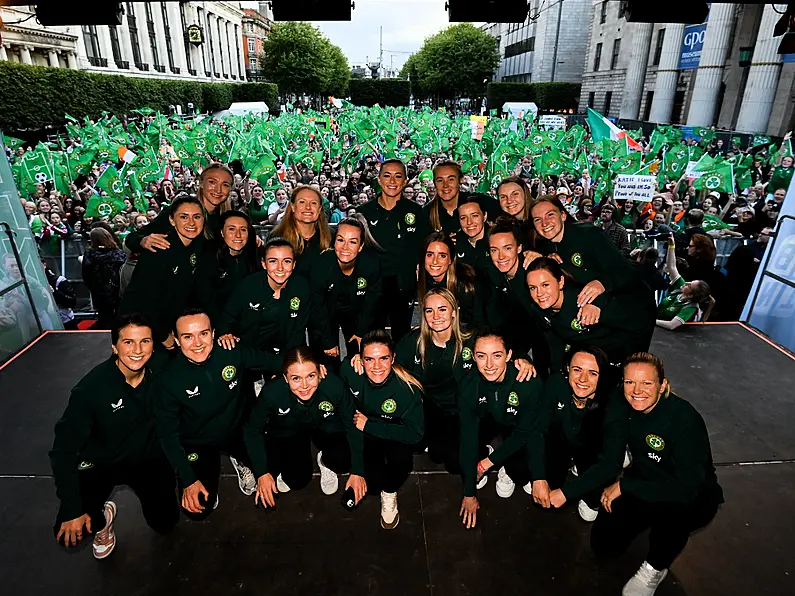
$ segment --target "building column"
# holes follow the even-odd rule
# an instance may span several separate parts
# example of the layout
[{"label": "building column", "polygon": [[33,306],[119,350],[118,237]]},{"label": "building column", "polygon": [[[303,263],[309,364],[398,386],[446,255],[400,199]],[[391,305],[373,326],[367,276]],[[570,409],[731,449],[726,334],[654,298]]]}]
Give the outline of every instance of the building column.
[{"label": "building column", "polygon": [[136,13],[136,23],[138,40],[141,56],[142,63],[149,65],[149,72],[156,72],[154,69],[154,58],[152,54],[149,37],[148,28],[148,24],[146,18],[145,12],[142,7]]},{"label": "building column", "polygon": [[628,119],[638,119],[644,86],[653,26],[651,23],[633,23],[632,48],[629,63],[627,68],[619,115],[619,118]]},{"label": "building column", "polygon": [[132,52],[132,45],[130,39],[130,32],[128,26],[127,16],[125,15],[122,19],[122,24],[117,27],[117,33],[119,40],[122,60],[128,62],[130,72],[138,72]]},{"label": "building column", "polygon": [[[183,31],[179,4],[167,2],[165,3],[169,20],[172,47],[176,66],[180,67],[180,74],[183,76],[189,76],[184,39],[185,32]],[[186,19],[189,17],[186,11]]]},{"label": "building column", "polygon": [[743,132],[756,133],[762,133],[766,131],[777,89],[779,76],[782,64],[781,55],[777,52],[781,37],[772,38],[773,29],[781,16],[776,9],[782,12],[786,10],[786,4],[765,5],[759,29],[749,73],[736,126],[736,130]]},{"label": "building column", "polygon": [[[166,68],[166,74],[171,74],[165,32],[165,26],[163,22],[163,17],[160,3],[152,3],[152,7],[154,24],[157,40],[158,49],[160,56],[160,63]],[[172,59],[174,66],[178,65],[174,51],[173,42],[172,44]]]},{"label": "building column", "polygon": [[26,46],[22,45],[24,46],[20,46],[20,54],[21,64],[32,65],[32,59],[30,53],[32,49],[30,46]]},{"label": "building column", "polygon": [[5,45],[4,44],[0,44],[0,61],[7,61],[8,59],[7,50]]},{"label": "building column", "polygon": [[50,67],[60,67],[58,54],[53,48],[48,51],[48,61]]},{"label": "building column", "polygon": [[709,21],[706,30],[704,43],[699,66],[696,72],[692,86],[693,92],[687,119],[687,125],[706,127],[712,126],[715,118],[715,112],[721,85],[724,67],[728,54],[731,48],[729,43],[735,20],[736,4],[713,3],[710,8]]},{"label": "building column", "polygon": [[668,23],[666,27],[662,51],[656,77],[654,93],[649,118],[651,122],[665,124],[670,123],[675,96],[679,72],[678,67],[685,25]]},{"label": "building column", "polygon": [[115,69],[116,65],[114,59],[111,40],[108,26],[96,26],[101,53],[101,57],[107,60],[107,67]]},{"label": "building column", "polygon": [[77,70],[78,68],[77,54],[74,52],[67,52],[67,62],[68,68],[72,69]]},{"label": "building column", "polygon": [[240,79],[244,81],[246,68],[245,61],[245,51],[243,47],[243,41],[241,28],[242,26],[235,24],[235,36],[237,52],[235,58],[238,63],[238,75]]}]

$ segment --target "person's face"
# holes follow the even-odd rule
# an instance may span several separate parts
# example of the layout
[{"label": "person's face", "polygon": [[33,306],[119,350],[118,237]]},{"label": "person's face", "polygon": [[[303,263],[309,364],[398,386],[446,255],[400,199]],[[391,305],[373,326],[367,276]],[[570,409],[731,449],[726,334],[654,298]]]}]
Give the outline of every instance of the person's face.
[{"label": "person's face", "polygon": [[629,199],[627,200],[626,200],[623,207],[623,211],[626,213],[630,212],[634,206],[634,201],[630,199]]},{"label": "person's face", "polygon": [[510,273],[517,266],[522,247],[511,233],[501,233],[492,235],[489,239],[489,251],[493,263],[498,270],[503,273]]},{"label": "person's face", "polygon": [[145,226],[147,225],[148,221],[147,217],[143,215],[140,215],[135,218],[134,222],[134,226],[136,230],[140,230],[141,229]]},{"label": "person's face", "polygon": [[230,191],[229,198],[231,202],[235,203],[239,200],[239,195],[237,191],[233,189],[233,190]]},{"label": "person's face", "polygon": [[181,171],[181,163],[178,161],[173,161],[171,167],[175,174],[180,173]]},{"label": "person's face", "polygon": [[363,248],[361,233],[359,229],[351,225],[339,225],[335,237],[334,248],[337,258],[340,263],[345,264],[352,262],[356,258]]},{"label": "person's face", "polygon": [[176,322],[176,341],[183,355],[192,362],[201,363],[207,360],[212,352],[214,336],[209,317],[205,314],[197,314],[180,317]]},{"label": "person's face", "polygon": [[484,216],[481,207],[476,203],[467,203],[458,207],[458,211],[459,221],[463,232],[470,238],[477,238],[484,232]]},{"label": "person's face", "polygon": [[426,272],[437,282],[444,278],[450,266],[451,256],[448,248],[443,242],[431,242],[426,250],[424,264]]},{"label": "person's face", "polygon": [[682,201],[674,201],[673,204],[672,208],[672,212],[675,214],[682,212],[684,208],[683,203]]},{"label": "person's face", "polygon": [[154,347],[152,330],[148,327],[129,325],[120,330],[118,339],[112,347],[113,354],[117,357],[118,361],[123,367],[132,372],[137,372],[143,369],[146,364],[152,356]]},{"label": "person's face", "polygon": [[31,215],[35,212],[36,208],[35,204],[31,202],[26,202],[24,207],[26,215],[30,216]]},{"label": "person's face", "polygon": [[229,248],[232,255],[240,254],[248,242],[249,232],[249,226],[245,219],[234,216],[226,219],[222,231],[222,237],[225,243]]},{"label": "person's face", "polygon": [[781,164],[784,168],[788,168],[792,166],[794,162],[792,157],[787,156],[783,158]]},{"label": "person's face", "polygon": [[157,217],[157,213],[155,210],[151,210],[151,209],[147,211],[147,218],[150,220],[152,220],[156,218]]},{"label": "person's face", "polygon": [[338,206],[339,210],[343,211],[347,209],[349,205],[347,198],[341,196],[338,200]]},{"label": "person's face", "polygon": [[381,167],[378,179],[382,189],[382,194],[389,198],[398,198],[401,194],[407,182],[403,168],[398,163],[389,163]]},{"label": "person's face", "polygon": [[712,198],[708,197],[704,199],[703,204],[703,208],[706,210],[712,207],[713,203]]},{"label": "person's face", "polygon": [[786,196],[786,190],[784,189],[777,189],[774,194],[774,200],[776,204],[780,205],[783,203]]},{"label": "person's face", "polygon": [[408,199],[412,199],[413,201],[415,192],[414,187],[408,186],[403,190],[403,195]]},{"label": "person's face", "polygon": [[602,221],[608,223],[612,221],[613,221],[613,213],[612,209],[606,208],[601,211],[601,217]]},{"label": "person's face", "polygon": [[279,288],[286,283],[293,272],[294,264],[294,255],[293,251],[290,247],[282,246],[277,246],[269,249],[262,264],[269,279]]},{"label": "person's face", "polygon": [[126,223],[123,217],[117,216],[113,218],[113,224],[115,229],[119,231],[123,231],[126,227]]},{"label": "person's face", "polygon": [[421,206],[426,204],[427,202],[427,193],[423,191],[420,191],[416,193],[415,202],[419,205]]},{"label": "person's face", "polygon": [[73,203],[72,199],[68,198],[67,198],[64,203],[64,206],[67,210],[72,208]]},{"label": "person's face", "polygon": [[559,309],[563,300],[563,291],[564,283],[563,279],[556,279],[549,271],[543,270],[530,271],[527,275],[527,281],[530,295],[533,300],[540,308],[545,310],[551,308]]},{"label": "person's face", "polygon": [[685,195],[682,199],[682,205],[683,209],[688,209],[690,206],[690,195]]},{"label": "person's face", "polygon": [[437,195],[442,201],[449,201],[457,198],[460,190],[460,182],[456,169],[448,166],[443,166],[438,169],[434,179],[434,185],[436,189]]},{"label": "person's face", "polygon": [[492,336],[479,338],[474,347],[475,362],[481,375],[488,381],[494,382],[498,382],[502,380],[505,374],[511,355],[511,351],[506,349],[504,342],[500,338]]},{"label": "person's face", "polygon": [[45,215],[50,213],[51,209],[51,204],[47,201],[40,201],[38,205],[39,211],[40,213],[45,214]]},{"label": "person's face", "polygon": [[358,195],[358,204],[360,205],[366,203],[369,199],[369,198],[366,192],[363,192]]},{"label": "person's face", "polygon": [[758,238],[758,242],[764,245],[768,243],[770,239],[773,229],[769,227],[766,227],[761,230]]},{"label": "person's face", "polygon": [[173,193],[174,189],[174,187],[173,183],[169,180],[164,180],[161,184],[162,189],[164,193],[164,194],[168,194]]},{"label": "person's face", "polygon": [[586,216],[590,216],[592,213],[593,204],[589,201],[583,201],[581,208],[581,210]]},{"label": "person's face", "polygon": [[700,281],[691,281],[686,283],[682,288],[681,293],[685,298],[689,298],[693,296],[700,288]]},{"label": "person's face", "polygon": [[366,346],[362,352],[362,359],[365,373],[370,381],[375,384],[381,384],[385,382],[392,370],[394,359],[394,355],[386,344],[372,343]]},{"label": "person's face", "polygon": [[433,294],[426,298],[423,310],[423,315],[426,323],[431,330],[436,333],[442,333],[446,331],[451,327],[456,314],[451,304],[441,296]]},{"label": "person's face", "polygon": [[197,238],[202,232],[204,227],[204,216],[201,207],[193,203],[186,203],[179,206],[176,212],[170,214],[170,219],[172,226],[174,226],[178,234],[183,238],[190,240]]},{"label": "person's face", "polygon": [[318,178],[319,183],[322,185],[327,181],[327,178],[325,174],[320,174]]},{"label": "person's face", "polygon": [[660,214],[659,212],[655,214],[654,219],[654,223],[659,226],[665,223],[665,217],[661,212]]},{"label": "person's face", "polygon": [[202,183],[202,196],[211,204],[216,207],[224,203],[227,199],[232,188],[233,180],[232,175],[225,171],[218,169],[212,169],[203,176]]},{"label": "person's face", "polygon": [[660,211],[661,211],[663,202],[661,198],[654,198],[652,202],[652,207],[655,212]]},{"label": "person's face", "polygon": [[718,215],[718,211],[717,207],[713,206],[707,208],[706,213],[709,215]]},{"label": "person's face", "polygon": [[523,157],[521,163],[523,169],[528,170],[529,170],[531,166],[531,162],[530,158],[527,157]]},{"label": "person's face", "polygon": [[758,198],[758,196],[757,192],[752,190],[753,191],[749,191],[747,195],[747,199],[748,203],[754,203]]},{"label": "person's face", "polygon": [[51,223],[56,226],[60,225],[62,220],[61,219],[60,214],[56,212],[51,213],[50,221]]},{"label": "person's face", "polygon": [[586,352],[578,352],[573,355],[568,368],[569,382],[571,388],[575,396],[580,399],[588,399],[594,396],[596,391],[600,373],[598,364],[595,357],[591,354]]},{"label": "person's face", "polygon": [[547,202],[541,202],[534,206],[531,211],[532,218],[535,229],[542,236],[550,241],[557,242],[563,237],[564,229],[564,223],[567,217],[565,212],[561,212],[555,205]]},{"label": "person's face", "polygon": [[278,205],[283,206],[288,200],[288,196],[287,192],[283,189],[278,189],[275,193],[275,197]]},{"label": "person's face", "polygon": [[648,219],[644,221],[643,226],[643,231],[646,232],[650,232],[653,230],[654,226],[654,221],[650,219]]},{"label": "person's face", "polygon": [[284,377],[288,384],[291,392],[295,395],[302,401],[309,401],[315,393],[319,385],[320,377],[318,366],[313,362],[296,362],[289,366]]},{"label": "person's face", "polygon": [[517,183],[507,183],[501,185],[498,190],[498,196],[501,208],[508,214],[521,219],[525,208],[525,196],[522,188]]},{"label": "person's face", "polygon": [[657,404],[667,387],[667,381],[658,379],[656,368],[650,364],[644,363],[631,363],[624,368],[624,378],[623,383],[625,399],[636,412],[649,413]]},{"label": "person's face", "polygon": [[321,195],[322,197],[327,199],[329,194],[329,188],[327,187],[322,187],[321,190]]},{"label": "person's face", "polygon": [[741,211],[740,210],[738,219],[742,222],[746,222],[752,220],[753,218],[753,213],[750,209],[745,209]]},{"label": "person's face", "polygon": [[259,186],[253,188],[251,192],[252,198],[259,202],[263,200],[264,192],[263,188]]},{"label": "person's face", "polygon": [[583,188],[580,186],[575,186],[573,193],[575,198],[578,198],[582,196],[583,192]]},{"label": "person's face", "polygon": [[303,189],[298,192],[295,198],[292,206],[296,221],[307,224],[315,224],[319,219],[321,208],[321,200],[313,190],[307,189]]}]

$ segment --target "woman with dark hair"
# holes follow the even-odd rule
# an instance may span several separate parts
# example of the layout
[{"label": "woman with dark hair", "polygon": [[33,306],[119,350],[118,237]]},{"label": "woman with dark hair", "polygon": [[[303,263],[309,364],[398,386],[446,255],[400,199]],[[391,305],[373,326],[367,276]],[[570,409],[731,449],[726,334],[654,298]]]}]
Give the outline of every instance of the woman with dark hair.
[{"label": "woman with dark hair", "polygon": [[255,504],[260,502],[266,507],[275,507],[274,495],[304,488],[310,482],[313,470],[310,444],[314,443],[318,450],[317,461],[321,472],[320,483],[322,492],[328,496],[337,492],[339,484],[338,474],[351,472],[345,488],[353,487],[356,504],[366,495],[367,485],[364,479],[363,448],[362,434],[354,426],[354,406],[349,392],[338,377],[330,373],[322,378],[320,365],[308,347],[300,346],[286,351],[281,377],[277,376],[265,386],[244,428],[244,437],[257,485]]},{"label": "woman with dark hair", "polygon": [[331,247],[331,233],[323,207],[323,198],[319,191],[313,186],[299,185],[292,192],[287,210],[281,221],[271,233],[271,237],[279,237],[287,239],[294,248],[296,261],[295,272],[303,276],[308,280],[321,253]]},{"label": "woman with dark hair", "polygon": [[704,279],[711,281],[715,274],[716,247],[712,238],[703,234],[695,234],[691,236],[687,249],[687,268],[684,269],[683,274],[686,280]]},{"label": "woman with dark hair", "polygon": [[576,220],[580,223],[587,223],[592,224],[595,218],[594,213],[594,204],[593,199],[587,196],[583,196],[577,203],[577,207]]},{"label": "woman with dark hair", "polygon": [[666,256],[665,269],[670,280],[670,293],[661,302],[657,310],[656,325],[667,330],[675,330],[685,323],[694,320],[701,311],[702,305],[710,299],[711,289],[708,283],[702,280],[685,281],[678,271],[676,263],[674,234],[670,234]]},{"label": "woman with dark hair", "polygon": [[577,300],[582,288],[567,277],[560,265],[554,260],[545,257],[532,261],[526,275],[530,296],[534,304],[534,315],[545,322],[544,334],[550,347],[552,372],[561,372],[565,363],[567,348],[572,344],[588,343],[604,350],[612,364],[619,364],[629,355],[642,349],[648,349],[648,340],[654,325],[654,311],[643,308],[624,295],[609,296],[602,294],[591,304],[579,305]]},{"label": "woman with dark hair", "polygon": [[333,359],[334,369],[338,369],[339,358],[339,334],[341,329],[346,345],[347,355],[358,353],[360,339],[375,326],[376,307],[381,296],[381,267],[377,252],[380,248],[374,241],[364,218],[360,215],[340,220],[334,236],[333,250],[321,254],[310,276],[313,306],[310,325],[310,344],[317,352],[322,350],[329,359]]},{"label": "woman with dark hair", "polygon": [[653,291],[661,291],[667,288],[668,284],[664,278],[658,267],[659,251],[654,247],[649,247],[642,249],[634,249],[630,256],[635,256],[636,262],[642,278]]},{"label": "woman with dark hair", "polygon": [[455,295],[458,305],[461,325],[467,332],[486,325],[486,317],[482,300],[484,292],[472,267],[457,260],[456,250],[452,239],[443,232],[434,232],[425,239],[423,249],[424,260],[419,273],[418,290],[418,301],[421,302],[429,289],[444,287]]},{"label": "woman with dark hair", "polygon": [[473,267],[479,279],[484,283],[488,278],[488,272],[491,266],[487,234],[487,222],[488,214],[484,211],[481,201],[476,197],[464,197],[459,200],[458,211],[459,222],[461,229],[461,234],[456,234],[455,245],[457,259]]},{"label": "woman with dark hair", "polygon": [[91,294],[92,305],[97,314],[97,320],[91,329],[109,329],[116,317],[120,301],[119,279],[119,272],[127,257],[124,251],[120,249],[109,232],[102,228],[95,228],[90,231],[90,246],[82,258],[82,278]]},{"label": "woman with dark hair", "polygon": [[535,244],[536,232],[532,225],[531,214],[531,208],[533,204],[533,200],[530,188],[524,180],[518,177],[506,177],[498,185],[497,190],[500,206],[504,214],[515,218],[518,222],[521,233],[520,241],[525,251],[535,251]]},{"label": "woman with dark hair", "polygon": [[213,320],[218,320],[226,304],[240,281],[245,277],[259,270],[260,266],[257,256],[257,236],[250,219],[245,213],[231,209],[221,215],[221,226],[220,239],[207,245],[210,253],[203,261],[203,266],[197,273],[197,284],[199,300],[208,310]]},{"label": "woman with dark hair", "polygon": [[461,228],[457,209],[462,200],[467,197],[476,200],[481,205],[481,209],[487,214],[489,210],[496,211],[496,205],[493,199],[487,195],[469,195],[461,193],[461,182],[464,177],[462,169],[457,162],[449,160],[442,160],[433,167],[433,182],[436,192],[435,198],[423,207],[423,214],[428,220],[428,229],[435,232],[441,232],[448,236],[456,234]]},{"label": "woman with dark hair", "polygon": [[201,247],[196,245],[196,241],[202,234],[205,225],[204,210],[199,200],[184,193],[174,201],[169,211],[169,219],[172,230],[164,237],[168,247],[154,252],[146,250],[141,253],[130,282],[122,298],[119,308],[119,314],[141,313],[151,322],[155,340],[170,349],[174,345],[173,324],[177,317],[184,309],[194,289],[194,275],[202,255]]},{"label": "woman with dark hair", "polygon": [[399,364],[395,362],[395,349],[393,339],[383,330],[370,331],[362,338],[360,356],[364,372],[361,376],[356,373],[350,361],[344,362],[340,374],[354,397],[355,408],[354,421],[356,428],[364,434],[364,474],[370,494],[380,491],[381,503],[381,526],[385,529],[394,529],[400,520],[396,493],[408,478],[413,468],[413,446],[423,437],[424,421],[421,395],[422,387],[419,381]]}]

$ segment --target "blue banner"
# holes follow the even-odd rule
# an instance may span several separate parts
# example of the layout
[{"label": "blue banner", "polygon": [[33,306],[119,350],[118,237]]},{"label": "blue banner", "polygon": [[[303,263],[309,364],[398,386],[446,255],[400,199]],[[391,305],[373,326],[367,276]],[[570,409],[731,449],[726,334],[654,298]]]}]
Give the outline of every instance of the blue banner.
[{"label": "blue banner", "polygon": [[790,63],[795,62],[795,54],[783,54],[782,57],[782,61],[785,63]]},{"label": "blue banner", "polygon": [[704,24],[694,25],[686,27],[680,54],[679,70],[694,69],[698,67],[703,49],[707,26],[705,22]]}]

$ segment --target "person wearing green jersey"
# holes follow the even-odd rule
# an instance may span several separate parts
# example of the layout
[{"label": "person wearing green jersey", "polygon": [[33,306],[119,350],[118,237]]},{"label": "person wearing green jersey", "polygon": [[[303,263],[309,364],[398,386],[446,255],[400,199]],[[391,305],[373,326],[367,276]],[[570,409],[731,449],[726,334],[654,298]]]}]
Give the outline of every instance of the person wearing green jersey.
[{"label": "person wearing green jersey", "polygon": [[256,481],[247,463],[248,458],[243,439],[242,426],[246,412],[247,395],[242,385],[244,371],[248,369],[271,370],[278,369],[282,359],[272,353],[239,346],[214,349],[214,332],[210,318],[203,308],[185,309],[175,324],[175,335],[179,351],[159,376],[155,389],[154,414],[157,431],[163,450],[178,478],[182,508],[190,519],[198,520],[206,518],[217,507],[221,453],[227,453],[237,474],[240,491],[249,496],[256,490]]},{"label": "person wearing green jersey", "polygon": [[320,254],[331,247],[332,237],[323,206],[323,198],[318,189],[312,186],[304,185],[299,185],[292,191],[288,207],[283,218],[270,234],[272,238],[279,237],[287,239],[294,248],[296,261],[295,272],[301,275],[308,280],[316,266]]},{"label": "person wearing green jersey", "polygon": [[363,436],[354,425],[354,406],[350,393],[338,377],[330,373],[323,377],[320,364],[308,347],[302,346],[286,351],[282,373],[265,386],[244,428],[244,438],[257,482],[255,504],[260,502],[266,507],[275,507],[275,495],[306,487],[312,478],[311,443],[318,448],[317,461],[321,472],[320,483],[322,492],[327,495],[335,494],[339,485],[338,474],[351,472],[345,488],[353,488],[356,504],[365,496],[367,485],[364,478],[363,447]]},{"label": "person wearing green jersey", "polygon": [[358,375],[349,359],[341,367],[341,375],[353,397],[355,407],[354,424],[364,436],[364,474],[370,494],[380,491],[381,505],[381,526],[385,529],[394,529],[400,521],[397,498],[398,491],[408,478],[413,468],[413,446],[422,439],[424,428],[424,420],[421,395],[422,387],[418,380],[399,364],[395,362],[395,347],[392,339],[384,330],[373,330],[363,337],[359,354],[364,371],[363,375]]},{"label": "person wearing green jersey", "polygon": [[321,254],[310,276],[313,310],[310,320],[310,344],[325,363],[333,366],[336,371],[339,367],[339,334],[341,328],[348,355],[358,353],[360,340],[367,332],[374,328],[377,305],[381,297],[381,266],[377,251],[381,248],[373,240],[363,216],[358,215],[341,220],[337,226],[332,249]]},{"label": "person wearing green jersey", "polygon": [[[537,376],[525,382],[519,382],[519,369],[509,365],[512,354],[503,337],[493,330],[485,329],[475,334],[473,351],[477,372],[467,376],[459,386],[458,401],[460,428],[460,462],[462,470],[464,494],[459,513],[468,529],[475,526],[479,503],[475,493],[477,487],[485,484],[485,475],[494,467],[498,468],[496,491],[501,498],[510,498],[518,482],[529,495],[539,479],[535,479],[536,472],[543,470],[543,464],[539,459],[543,454],[543,433],[542,382]],[[496,437],[502,437],[502,444],[494,451],[489,443]]]},{"label": "person wearing green jersey", "polygon": [[382,294],[378,309],[377,328],[384,328],[388,319],[393,339],[398,342],[410,329],[414,303],[416,299],[417,269],[423,239],[428,235],[427,222],[423,217],[422,208],[411,200],[402,198],[402,193],[407,181],[405,164],[397,159],[388,159],[381,164],[378,180],[382,191],[377,197],[358,207],[357,211],[365,216],[374,239],[385,250],[381,253],[382,277]]},{"label": "person wearing green jersey", "polygon": [[710,299],[711,289],[707,282],[700,280],[685,282],[679,272],[676,264],[675,245],[672,233],[669,238],[664,267],[670,281],[670,292],[660,303],[657,309],[656,326],[673,331],[689,321],[694,321],[701,311],[701,305]]},{"label": "person wearing green jersey", "polygon": [[174,347],[174,339],[171,333],[175,319],[186,306],[194,289],[195,273],[201,259],[206,256],[198,239],[202,234],[205,224],[203,208],[198,199],[182,193],[172,203],[169,218],[172,229],[166,236],[169,246],[156,252],[145,251],[141,253],[129,284],[124,293],[119,308],[119,314],[141,313],[150,321],[156,342],[170,349]]},{"label": "person wearing green jersey", "polygon": [[[199,190],[196,197],[204,213],[207,231],[204,236],[211,237],[216,237],[220,231],[220,215],[231,207],[229,203],[229,195],[231,191],[234,179],[234,174],[227,166],[221,163],[216,162],[211,164],[203,170],[199,178]],[[125,247],[132,253],[153,252],[168,249],[173,241],[169,236],[171,225],[170,221],[173,209],[173,204],[163,208],[155,219],[141,229],[131,231],[124,240]]]},{"label": "person wearing green jersey", "polygon": [[163,352],[155,352],[152,330],[146,319],[137,313],[119,317],[111,331],[112,356],[91,370],[73,389],[68,405],[55,427],[53,447],[49,454],[60,506],[54,526],[55,538],[68,548],[76,545],[88,534],[93,534],[93,553],[95,558],[102,559],[110,555],[116,546],[114,524],[117,514],[117,505],[108,499],[116,486],[128,485],[139,499],[145,520],[152,529],[160,533],[168,532],[178,522],[179,510],[175,496],[174,475],[157,441],[152,414],[152,385],[167,357]]},{"label": "person wearing green jersey", "polygon": [[604,479],[616,478],[621,468],[620,446],[627,445],[632,458],[632,464],[621,477],[602,492],[601,504],[606,513],[599,515],[591,531],[591,547],[598,556],[615,555],[625,551],[639,534],[650,528],[648,553],[644,562],[624,587],[622,596],[652,596],[667,574],[669,567],[685,547],[691,534],[709,524],[724,501],[722,489],[715,473],[708,432],[702,417],[691,404],[673,393],[661,360],[650,353],[637,353],[628,358],[624,366],[622,415],[624,433],[614,433],[613,440],[616,446],[608,451],[611,460],[605,470]]}]

